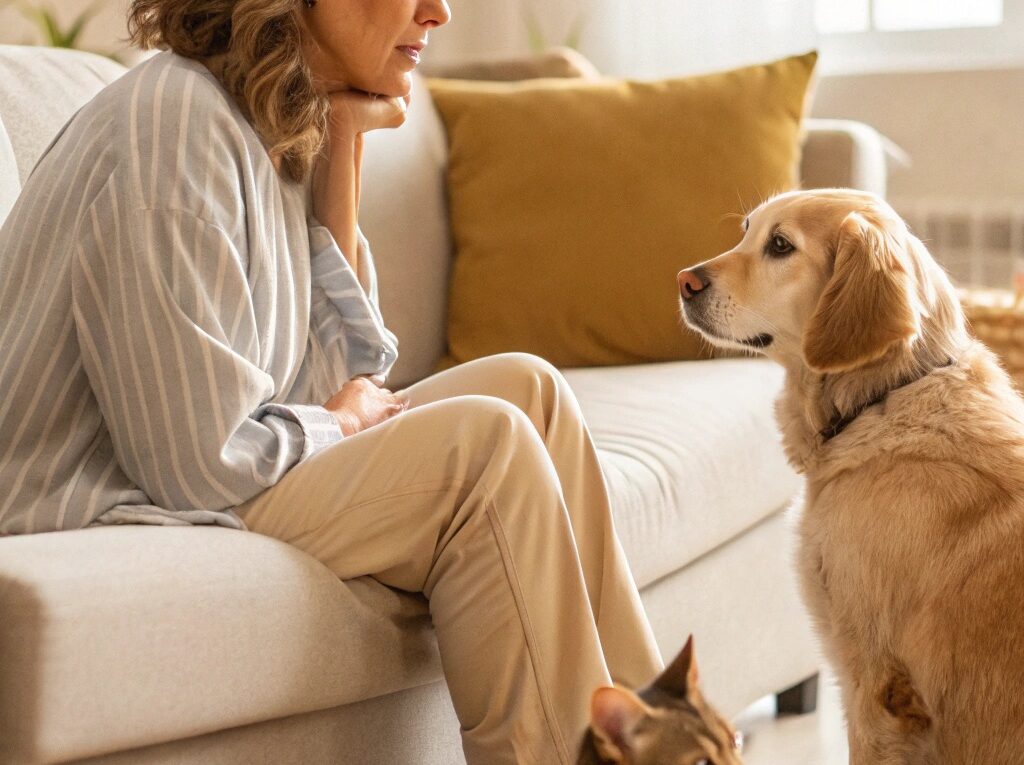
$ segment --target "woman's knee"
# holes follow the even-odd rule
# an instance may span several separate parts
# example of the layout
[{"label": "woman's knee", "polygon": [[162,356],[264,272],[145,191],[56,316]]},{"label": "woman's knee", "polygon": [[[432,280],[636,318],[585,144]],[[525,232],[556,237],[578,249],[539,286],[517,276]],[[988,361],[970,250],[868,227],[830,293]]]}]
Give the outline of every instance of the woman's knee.
[{"label": "woman's knee", "polygon": [[527,352],[506,352],[489,357],[495,365],[500,365],[509,374],[549,378],[553,380],[565,380],[560,371],[553,364],[541,357]]},{"label": "woman's knee", "polygon": [[517,406],[499,397],[482,395],[461,395],[434,403],[437,415],[454,434],[454,446],[464,447],[478,454],[502,452],[519,461],[542,464],[550,459],[543,442],[528,416]]},{"label": "woman's knee", "polygon": [[544,358],[533,354],[521,352],[509,352],[490,357],[495,365],[500,366],[500,374],[511,381],[526,380],[535,384],[544,403],[551,404],[558,400],[575,402],[575,395],[561,371]]},{"label": "woman's knee", "polygon": [[496,433],[516,437],[521,431],[525,433],[533,430],[529,419],[521,409],[504,399],[495,396],[467,394],[452,397],[433,403],[439,414],[446,422],[454,423],[458,432],[467,438],[492,438]]}]

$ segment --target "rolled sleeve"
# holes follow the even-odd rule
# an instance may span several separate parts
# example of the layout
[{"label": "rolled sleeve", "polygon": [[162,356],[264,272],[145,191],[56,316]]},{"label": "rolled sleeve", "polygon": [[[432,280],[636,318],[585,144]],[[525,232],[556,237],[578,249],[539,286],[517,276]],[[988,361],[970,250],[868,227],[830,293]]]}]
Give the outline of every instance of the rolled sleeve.
[{"label": "rolled sleeve", "polygon": [[260,408],[259,412],[291,420],[301,427],[304,437],[304,445],[300,457],[300,461],[307,458],[318,451],[342,440],[344,436],[336,417],[322,405],[290,404],[265,404]]}]

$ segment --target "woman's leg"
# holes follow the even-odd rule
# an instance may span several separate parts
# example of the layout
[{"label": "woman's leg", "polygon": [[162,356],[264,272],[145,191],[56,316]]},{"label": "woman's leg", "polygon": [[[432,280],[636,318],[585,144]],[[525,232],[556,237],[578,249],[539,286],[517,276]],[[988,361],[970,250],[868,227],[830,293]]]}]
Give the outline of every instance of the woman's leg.
[{"label": "woman's leg", "polygon": [[620,543],[614,530],[608,493],[595,448],[573,392],[558,369],[534,354],[508,353],[482,358],[433,375],[406,389],[412,408],[458,395],[477,394],[502,398],[525,412],[544,443],[557,472],[568,511],[601,644],[611,676],[617,682],[636,688],[649,682],[662,668],[661,658]]},{"label": "woman's leg", "polygon": [[592,688],[609,682],[569,520],[552,463],[535,427],[518,408],[492,397],[462,396],[418,407],[324,449],[288,472],[279,483],[236,509],[250,530],[278,538],[308,552],[345,580],[369,574],[388,586],[427,595],[449,689],[462,726],[464,748],[469,762],[481,765],[575,763],[574,753],[587,721],[587,704]]}]

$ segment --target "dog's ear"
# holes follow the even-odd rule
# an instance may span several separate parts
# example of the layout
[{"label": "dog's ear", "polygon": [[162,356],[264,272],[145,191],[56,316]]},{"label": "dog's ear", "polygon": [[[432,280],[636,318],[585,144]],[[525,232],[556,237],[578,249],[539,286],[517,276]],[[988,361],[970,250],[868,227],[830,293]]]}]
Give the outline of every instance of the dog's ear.
[{"label": "dog's ear", "polygon": [[634,731],[639,722],[652,713],[652,709],[645,704],[637,695],[627,689],[616,686],[599,688],[592,694],[591,705],[591,728],[599,754],[605,759],[617,763],[624,762],[626,752],[630,751]]},{"label": "dog's ear", "polygon": [[654,686],[672,696],[693,702],[698,692],[699,674],[696,661],[693,636],[690,635],[683,648],[676,657],[654,682]]},{"label": "dog's ear", "polygon": [[906,265],[902,244],[896,238],[900,224],[853,211],[841,223],[836,249],[834,271],[806,328],[803,340],[804,359],[810,369],[824,373],[835,373],[853,369],[880,358],[894,345],[919,333],[920,322],[911,274]]}]

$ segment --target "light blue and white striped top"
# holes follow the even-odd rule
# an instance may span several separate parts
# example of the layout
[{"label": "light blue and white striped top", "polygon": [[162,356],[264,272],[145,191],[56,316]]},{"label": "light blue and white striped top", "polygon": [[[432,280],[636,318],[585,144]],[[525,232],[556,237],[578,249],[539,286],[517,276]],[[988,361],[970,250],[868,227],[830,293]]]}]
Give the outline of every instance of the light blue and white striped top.
[{"label": "light blue and white striped top", "polygon": [[280,179],[257,134],[216,78],[201,64],[164,51],[115,81],[75,115],[37,164],[0,233],[0,534],[27,533],[113,523],[210,523],[242,527],[232,508],[278,482],[292,466],[343,436],[333,417],[322,406],[347,380],[359,374],[387,374],[397,357],[397,342],[380,317],[373,261],[362,235],[356,275],[328,230],[309,216],[309,186]]}]

